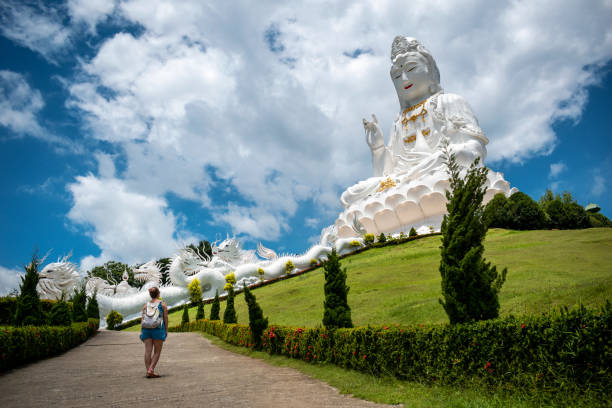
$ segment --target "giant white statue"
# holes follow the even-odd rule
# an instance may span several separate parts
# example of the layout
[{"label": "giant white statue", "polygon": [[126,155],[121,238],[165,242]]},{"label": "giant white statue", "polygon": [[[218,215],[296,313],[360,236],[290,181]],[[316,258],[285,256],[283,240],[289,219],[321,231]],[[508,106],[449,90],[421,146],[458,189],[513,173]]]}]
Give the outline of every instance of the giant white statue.
[{"label": "giant white statue", "polygon": [[[455,154],[460,165],[466,169],[478,157],[484,161],[488,141],[468,103],[459,95],[444,93],[440,85],[440,76],[436,63],[427,49],[414,38],[397,36],[392,43],[390,74],[399,99],[400,110],[392,125],[388,145],[374,114],[371,121],[363,120],[367,144],[371,151],[374,176],[349,187],[340,197],[344,210],[335,222],[339,237],[347,237],[359,235],[354,229],[355,219],[370,233],[409,231],[412,226],[420,233],[439,230],[446,208],[445,190],[450,187],[443,156],[443,145],[447,140],[451,152]],[[504,193],[507,197],[514,192],[501,173],[489,171],[485,203],[498,193]]]}]

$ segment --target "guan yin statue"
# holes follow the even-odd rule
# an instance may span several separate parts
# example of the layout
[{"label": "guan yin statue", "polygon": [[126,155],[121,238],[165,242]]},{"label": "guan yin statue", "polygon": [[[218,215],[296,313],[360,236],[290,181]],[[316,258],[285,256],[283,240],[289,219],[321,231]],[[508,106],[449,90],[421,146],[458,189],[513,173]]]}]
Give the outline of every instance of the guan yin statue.
[{"label": "guan yin statue", "polygon": [[[414,38],[397,36],[392,43],[390,74],[399,99],[400,111],[392,125],[388,146],[384,142],[384,136],[374,114],[371,121],[363,120],[367,143],[371,151],[374,172],[374,176],[348,188],[340,197],[344,210],[335,222],[339,237],[357,236],[354,225],[357,221],[370,233],[395,233],[415,228],[419,234],[439,230],[446,208],[445,190],[450,187],[443,156],[443,144],[448,141],[450,151],[455,154],[458,162],[463,168],[467,168],[478,156],[482,164],[486,154],[487,139],[469,105],[461,96],[444,93],[440,85],[440,76],[436,63],[427,49]],[[497,192],[510,196],[516,189],[512,189],[501,173],[489,171],[484,202],[488,202]]]},{"label": "guan yin statue", "polygon": [[[429,52],[415,39],[407,37],[396,37],[393,42],[391,56],[391,77],[397,92],[401,109],[392,126],[389,144],[385,146],[383,134],[374,115],[372,122],[364,121],[366,140],[372,152],[374,176],[347,189],[341,197],[344,210],[333,225],[322,230],[320,241],[302,255],[279,255],[259,244],[256,252],[242,249],[239,240],[229,237],[219,244],[213,244],[211,258],[188,247],[179,249],[173,258],[169,268],[169,283],[161,284],[162,275],[154,260],[133,270],[135,278],[144,284],[140,289],[129,286],[127,270],[120,283],[111,279],[91,278],[86,281],[86,289],[89,296],[96,292],[100,310],[101,326],[105,326],[104,318],[112,310],[119,311],[126,321],[140,316],[142,305],[149,299],[148,288],[154,285],[160,287],[161,296],[171,308],[189,302],[188,284],[198,278],[205,299],[224,292],[225,276],[234,271],[236,280],[235,289],[242,289],[244,284],[251,285],[259,281],[272,279],[310,267],[313,260],[325,260],[334,246],[340,255],[354,251],[362,246],[364,233],[395,233],[408,230],[413,226],[420,234],[438,230],[446,210],[445,190],[449,188],[442,148],[446,141],[462,167],[466,168],[478,157],[484,159],[488,141],[466,101],[458,95],[442,93],[437,65]],[[42,269],[38,290],[42,298],[57,299],[63,292],[69,294],[82,283],[74,265],[65,258]],[[498,192],[508,196],[514,192],[500,173],[489,171],[485,201],[489,200]],[[294,265],[294,270],[287,270],[288,260]]]}]

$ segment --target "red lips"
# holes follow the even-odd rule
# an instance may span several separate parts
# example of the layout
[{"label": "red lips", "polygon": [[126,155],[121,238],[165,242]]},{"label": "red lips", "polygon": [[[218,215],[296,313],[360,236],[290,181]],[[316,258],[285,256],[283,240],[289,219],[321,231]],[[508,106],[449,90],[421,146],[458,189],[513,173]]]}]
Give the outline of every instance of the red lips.
[{"label": "red lips", "polygon": [[414,85],[412,84],[410,84],[406,86],[405,85],[404,89],[408,89]]}]

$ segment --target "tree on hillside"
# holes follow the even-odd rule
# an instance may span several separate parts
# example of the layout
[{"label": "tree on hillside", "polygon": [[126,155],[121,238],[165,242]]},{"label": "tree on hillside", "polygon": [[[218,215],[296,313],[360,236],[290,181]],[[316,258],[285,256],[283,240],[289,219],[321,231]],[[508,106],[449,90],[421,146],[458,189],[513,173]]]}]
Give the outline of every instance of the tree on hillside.
[{"label": "tree on hillside", "polygon": [[226,306],[223,317],[223,323],[229,324],[232,323],[237,323],[237,317],[235,309],[234,300],[235,296],[233,286],[229,285],[226,289],[228,294],[226,301]]},{"label": "tree on hillside", "polygon": [[80,286],[75,289],[72,299],[73,310],[72,313],[72,321],[77,322],[86,322],[88,317],[86,311],[86,303],[87,299],[85,289],[85,285],[81,284]]},{"label": "tree on hillside", "polygon": [[186,246],[191,249],[197,253],[201,255],[205,255],[210,258],[212,258],[212,248],[210,242],[206,240],[201,240],[198,244],[197,246],[193,244],[190,244]]},{"label": "tree on hillside", "polygon": [[465,178],[460,176],[460,168],[455,158],[454,154],[450,154],[447,146],[445,152],[446,163],[450,179],[450,191],[446,192],[448,213],[444,217],[441,228],[442,236],[440,271],[442,279],[442,294],[445,300],[439,299],[452,324],[494,318],[499,315],[499,306],[498,293],[506,278],[506,268],[499,276],[495,266],[491,267],[483,258],[484,247],[482,243],[487,229],[483,221],[482,199],[486,190],[485,185],[488,169],[483,166],[478,166],[479,158],[477,158],[467,171]]},{"label": "tree on hillside", "polygon": [[539,204],[548,217],[549,227],[557,229],[573,229],[586,228],[590,227],[589,217],[586,211],[572,197],[571,193],[566,191],[561,197],[559,194],[554,195],[551,190],[547,190],[544,195],[539,199]]},{"label": "tree on hillside", "polygon": [[183,311],[181,323],[184,324],[188,324],[190,320],[189,319],[188,306],[187,302],[183,307]]},{"label": "tree on hillside", "polygon": [[253,340],[256,348],[260,348],[261,344],[262,336],[263,331],[268,327],[268,319],[264,317],[262,309],[256,301],[256,298],[245,283],[244,290],[245,300],[248,306],[249,318],[249,324]]},{"label": "tree on hillside", "polygon": [[36,326],[44,324],[42,311],[40,303],[40,298],[36,288],[39,280],[38,267],[42,261],[38,257],[37,251],[34,251],[30,264],[24,267],[26,274],[21,278],[20,293],[17,300],[14,317],[14,326],[36,325]]},{"label": "tree on hillside", "polygon": [[67,303],[64,299],[64,295],[63,292],[61,298],[54,303],[49,313],[49,324],[53,326],[70,326],[72,322],[70,311],[69,307]]},{"label": "tree on hillside", "polygon": [[211,308],[210,316],[210,320],[220,320],[220,302],[219,298],[218,291],[216,291],[214,300],[213,301]]},{"label": "tree on hillside", "polygon": [[97,266],[87,273],[88,278],[94,277],[98,277],[107,281],[113,284],[117,284],[121,282],[125,270],[127,269],[128,273],[128,285],[139,288],[143,286],[145,282],[141,282],[134,279],[134,275],[132,269],[126,264],[114,261],[108,261],[102,266]]},{"label": "tree on hillside", "polygon": [[87,317],[90,318],[100,319],[98,302],[97,301],[97,290],[94,290],[94,291],[93,295],[89,298],[86,311],[87,313]]},{"label": "tree on hillside", "polygon": [[346,284],[346,269],[341,269],[341,265],[337,254],[335,248],[332,248],[332,252],[323,266],[325,278],[324,290],[325,296],[324,306],[323,325],[327,328],[346,328],[353,327],[351,316],[351,312],[347,298],[349,288]]}]

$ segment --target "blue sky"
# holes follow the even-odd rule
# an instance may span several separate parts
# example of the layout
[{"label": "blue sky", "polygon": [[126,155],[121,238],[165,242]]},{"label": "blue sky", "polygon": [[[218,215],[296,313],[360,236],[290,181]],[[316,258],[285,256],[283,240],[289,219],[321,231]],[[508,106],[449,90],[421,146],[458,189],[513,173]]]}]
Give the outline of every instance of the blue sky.
[{"label": "blue sky", "polygon": [[54,259],[72,251],[72,259],[83,271],[112,259],[133,264],[171,255],[181,243],[236,234],[252,249],[258,240],[278,251],[302,252],[341,211],[339,195],[345,188],[372,175],[371,162],[360,119],[375,112],[386,135],[399,108],[389,74],[390,45],[395,34],[411,35],[422,41],[437,61],[444,91],[460,94],[469,101],[490,141],[486,165],[505,174],[507,181],[536,199],[549,187],[556,192],[570,191],[580,204],[598,203],[605,215],[612,215],[612,198],[609,177],[612,173],[610,107],[612,103],[612,8],[606,1],[590,1],[588,9],[580,1],[503,3],[478,0],[441,4],[422,1],[305,2],[241,2],[223,5],[218,2],[154,0],[72,0],[64,1],[3,1],[0,5],[0,161],[2,199],[0,203],[0,292],[11,290],[35,246]]}]

